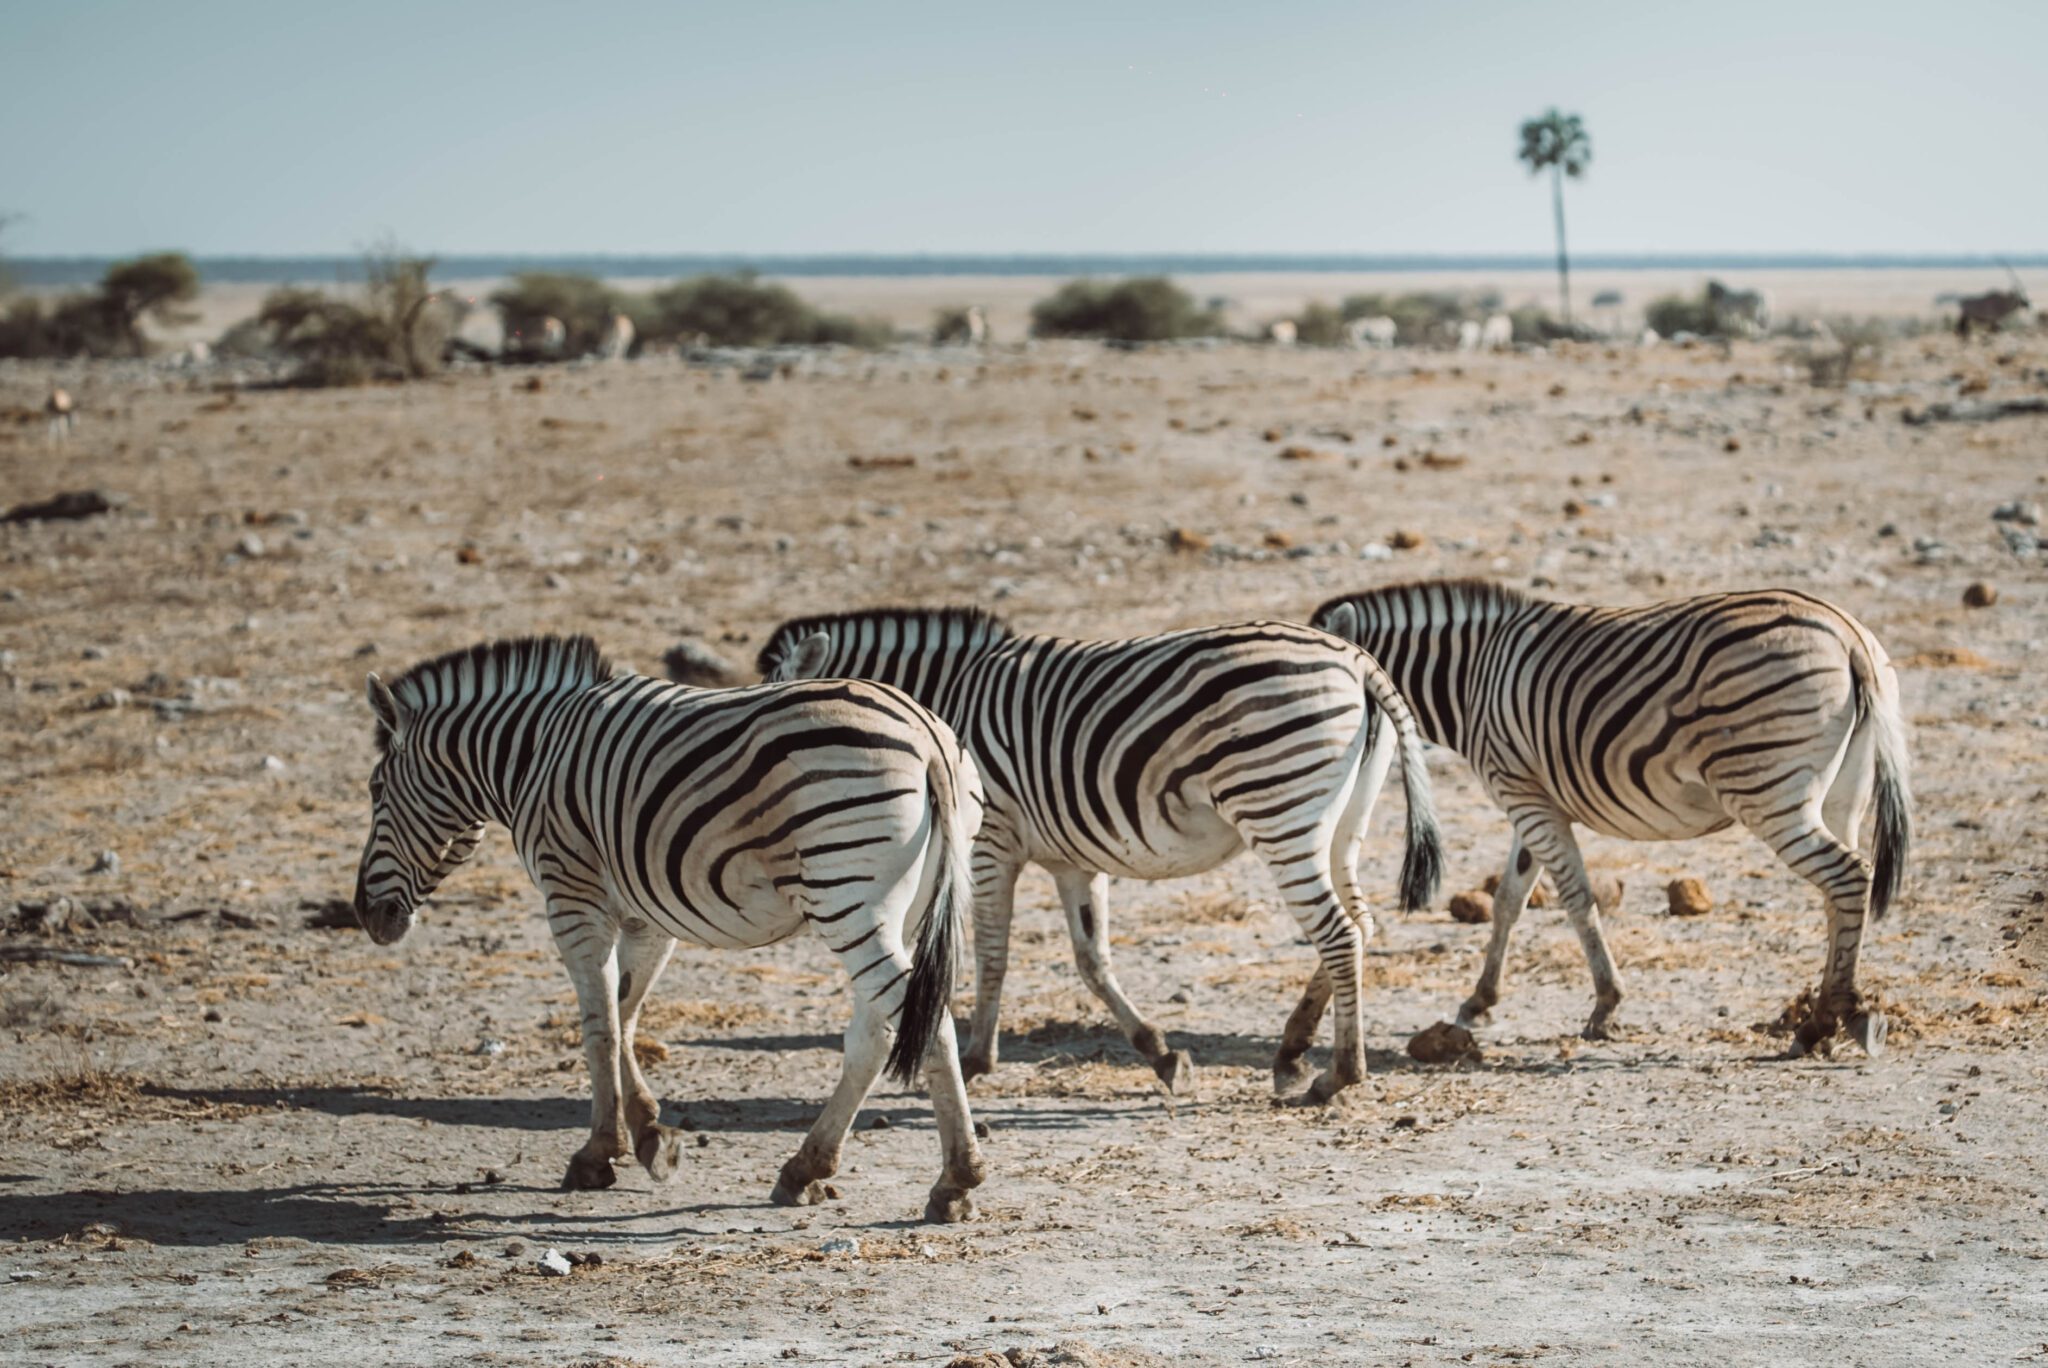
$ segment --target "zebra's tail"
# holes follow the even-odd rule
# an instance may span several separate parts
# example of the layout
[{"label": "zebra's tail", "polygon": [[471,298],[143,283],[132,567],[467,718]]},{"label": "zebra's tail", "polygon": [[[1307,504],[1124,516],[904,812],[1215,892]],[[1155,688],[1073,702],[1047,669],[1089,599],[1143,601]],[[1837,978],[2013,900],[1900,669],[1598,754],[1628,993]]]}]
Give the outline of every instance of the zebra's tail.
[{"label": "zebra's tail", "polygon": [[953,761],[941,754],[928,764],[927,802],[931,817],[937,867],[915,948],[896,1039],[887,1062],[888,1075],[906,1086],[914,1084],[951,1005],[963,922],[973,890],[969,861],[972,837],[958,805]]},{"label": "zebra's tail", "polygon": [[1911,847],[1912,800],[1908,783],[1908,755],[1895,686],[1887,677],[1880,650],[1877,654],[1857,652],[1853,664],[1859,708],[1868,725],[1875,727],[1875,822],[1871,903],[1872,920],[1881,919],[1900,895],[1904,883]]},{"label": "zebra's tail", "polygon": [[1386,672],[1374,662],[1366,677],[1366,686],[1394,724],[1399,743],[1402,778],[1407,813],[1405,851],[1400,877],[1400,894],[1403,911],[1412,912],[1428,908],[1440,890],[1444,861],[1441,840],[1421,736],[1411,709]]}]

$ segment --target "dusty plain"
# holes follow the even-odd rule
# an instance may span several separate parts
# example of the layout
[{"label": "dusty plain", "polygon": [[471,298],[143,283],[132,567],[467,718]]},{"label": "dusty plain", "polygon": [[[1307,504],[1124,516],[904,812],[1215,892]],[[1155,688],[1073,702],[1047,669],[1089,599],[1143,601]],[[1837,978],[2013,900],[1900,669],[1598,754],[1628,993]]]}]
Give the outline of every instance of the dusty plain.
[{"label": "dusty plain", "polygon": [[[81,401],[76,438],[53,450],[36,414],[0,429],[0,503],[95,487],[126,496],[110,516],[0,528],[0,948],[107,956],[108,965],[0,962],[0,1360],[17,1363],[926,1363],[1067,1341],[1063,1363],[2021,1363],[2048,1357],[2048,874],[2048,570],[1991,513],[2048,499],[2048,417],[1908,424],[1929,403],[2048,393],[2048,338],[1901,341],[1848,392],[1816,390],[1773,344],[1460,356],[1215,347],[1119,352],[1083,345],[796,358],[766,381],[673,359],[458,375],[402,388],[220,392],[210,376],[116,367],[0,370],[0,405],[36,409],[54,373]],[[665,1187],[628,1168],[608,1192],[556,1189],[588,1115],[570,991],[503,832],[394,949],[308,922],[352,887],[372,749],[362,676],[493,635],[582,629],[642,669],[686,635],[740,661],[786,613],[880,602],[982,602],[1026,628],[1101,635],[1307,611],[1350,586],[1456,573],[1609,603],[1768,583],[1818,591],[1862,617],[1898,660],[1915,753],[1918,836],[1910,897],[1867,943],[1865,983],[1891,1014],[1890,1052],[1775,1063],[1773,1023],[1820,966],[1819,900],[1741,832],[1669,847],[1588,839],[1590,861],[1627,882],[1609,928],[1629,991],[1620,1041],[1578,1040],[1591,992],[1575,940],[1554,910],[1525,918],[1482,1063],[1425,1067],[1402,1052],[1409,1035],[1452,1011],[1476,974],[1486,928],[1384,911],[1368,962],[1371,1080],[1330,1108],[1274,1107],[1265,1065],[1310,958],[1254,864],[1113,893],[1120,976],[1202,1067],[1198,1098],[1164,1097],[1075,975],[1049,878],[1024,883],[1001,1069],[972,1089],[992,1171],[974,1224],[916,1224],[938,1152],[923,1098],[884,1088],[861,1115],[833,1204],[790,1211],[766,1203],[772,1177],[833,1080],[847,999],[822,946],[807,937],[752,956],[681,950],[648,1009],[656,1086],[700,1142]],[[1477,887],[1505,853],[1506,828],[1460,760],[1433,755],[1454,891]],[[1390,902],[1402,814],[1396,785],[1382,801],[1365,863]],[[1665,882],[1699,876],[1717,904],[1705,917],[1668,916]],[[545,1250],[602,1256],[559,1279],[537,1270]],[[68,926],[20,909],[73,899]],[[1977,580],[1999,590],[1992,608],[1961,606]],[[1423,544],[1367,560],[1398,531]]]}]

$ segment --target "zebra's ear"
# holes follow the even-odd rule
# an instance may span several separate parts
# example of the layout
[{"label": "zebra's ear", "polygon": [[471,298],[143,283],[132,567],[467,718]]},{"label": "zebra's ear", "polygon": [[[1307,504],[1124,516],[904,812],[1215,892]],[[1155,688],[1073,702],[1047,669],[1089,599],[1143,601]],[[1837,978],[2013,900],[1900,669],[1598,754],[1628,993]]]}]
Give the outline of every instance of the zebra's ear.
[{"label": "zebra's ear", "polygon": [[1320,630],[1354,643],[1359,639],[1360,622],[1357,606],[1348,600],[1343,600],[1325,609],[1316,625]]},{"label": "zebra's ear", "polygon": [[785,668],[787,679],[817,678],[823,675],[832,646],[832,639],[828,633],[818,630],[800,642],[788,658]]},{"label": "zebra's ear", "polygon": [[404,718],[403,709],[390,689],[375,672],[369,672],[366,681],[366,693],[368,702],[382,726],[391,733],[399,732]]}]

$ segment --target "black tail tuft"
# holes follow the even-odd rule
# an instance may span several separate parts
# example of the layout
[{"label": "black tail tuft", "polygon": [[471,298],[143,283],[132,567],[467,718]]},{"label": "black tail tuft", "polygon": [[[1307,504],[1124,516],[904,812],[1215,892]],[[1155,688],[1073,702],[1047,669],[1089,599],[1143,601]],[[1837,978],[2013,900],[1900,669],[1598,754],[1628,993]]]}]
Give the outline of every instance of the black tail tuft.
[{"label": "black tail tuft", "polygon": [[1856,668],[1865,724],[1875,726],[1875,822],[1870,903],[1872,920],[1880,920],[1902,892],[1910,857],[1912,804],[1907,775],[1908,757],[1902,720],[1899,716],[1894,688],[1887,688],[1874,662],[1859,661]]},{"label": "black tail tuft", "polygon": [[1431,821],[1411,837],[1404,856],[1400,877],[1400,890],[1403,910],[1407,912],[1421,911],[1432,905],[1441,887],[1444,865],[1443,853],[1438,828]]},{"label": "black tail tuft", "polygon": [[906,1087],[916,1083],[927,1054],[951,1008],[962,915],[961,900],[971,895],[971,887],[963,877],[965,856],[950,776],[943,761],[931,766],[930,806],[937,871],[914,954],[896,1037],[885,1067],[889,1076]]}]

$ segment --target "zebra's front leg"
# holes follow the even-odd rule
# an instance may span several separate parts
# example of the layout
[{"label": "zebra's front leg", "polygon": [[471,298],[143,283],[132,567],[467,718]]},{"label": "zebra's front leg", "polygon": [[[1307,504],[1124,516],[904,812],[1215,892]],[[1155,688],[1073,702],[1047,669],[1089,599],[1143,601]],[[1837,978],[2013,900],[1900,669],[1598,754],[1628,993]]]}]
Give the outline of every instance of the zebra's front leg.
[{"label": "zebra's front leg", "polygon": [[993,823],[987,821],[972,850],[976,977],[970,1040],[961,1058],[962,1077],[970,1079],[992,1072],[998,1062],[1000,1009],[1013,915],[1015,883],[1023,863],[1009,853]]},{"label": "zebra's front leg", "polygon": [[1552,875],[1572,926],[1579,939],[1594,983],[1596,1005],[1580,1035],[1587,1040],[1611,1040],[1617,1030],[1613,1019],[1623,995],[1616,969],[1604,939],[1598,905],[1568,820],[1550,812],[1524,813],[1514,816],[1519,840]]},{"label": "zebra's front leg", "polygon": [[652,1178],[660,1182],[670,1177],[678,1165],[681,1148],[680,1132],[659,1123],[660,1103],[644,1076],[635,1049],[639,1015],[648,994],[670,959],[676,941],[643,921],[627,921],[618,948],[618,994],[621,1023],[621,1069],[625,1086],[624,1115],[632,1141],[633,1153]]},{"label": "zebra's front leg", "polygon": [[1500,987],[1506,955],[1513,930],[1525,908],[1541,874],[1541,868],[1518,834],[1512,841],[1506,865],[1493,899],[1493,919],[1484,964],[1476,986],[1457,1014],[1456,1025],[1468,1029],[1483,1022],[1500,999]]},{"label": "zebra's front leg", "polygon": [[621,1107],[618,930],[602,907],[551,895],[548,900],[548,923],[578,998],[582,1042],[592,1089],[592,1126],[589,1140],[572,1156],[562,1186],[569,1190],[609,1188],[616,1182],[613,1160],[626,1156],[624,1119]]},{"label": "zebra's front leg", "polygon": [[1107,927],[1108,875],[1098,872],[1070,870],[1055,872],[1055,880],[1065,909],[1078,969],[1089,988],[1110,1009],[1130,1043],[1143,1056],[1171,1095],[1191,1094],[1196,1084],[1196,1071],[1188,1051],[1169,1049],[1163,1031],[1142,1017],[1122,989],[1113,972]]}]

